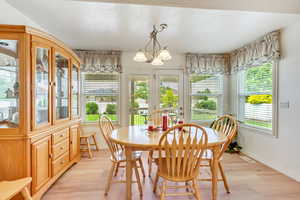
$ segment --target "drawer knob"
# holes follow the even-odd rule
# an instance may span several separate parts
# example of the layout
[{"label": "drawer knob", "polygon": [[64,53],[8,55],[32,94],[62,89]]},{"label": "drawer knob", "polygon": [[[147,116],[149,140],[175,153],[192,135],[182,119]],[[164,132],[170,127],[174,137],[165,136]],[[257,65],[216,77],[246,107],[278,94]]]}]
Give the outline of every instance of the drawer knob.
[{"label": "drawer knob", "polygon": [[59,162],[62,164],[64,164],[64,161]]},{"label": "drawer knob", "polygon": [[60,135],[60,137],[63,137],[63,135]]},{"label": "drawer knob", "polygon": [[65,149],[63,148],[65,147],[60,147],[61,150]]}]

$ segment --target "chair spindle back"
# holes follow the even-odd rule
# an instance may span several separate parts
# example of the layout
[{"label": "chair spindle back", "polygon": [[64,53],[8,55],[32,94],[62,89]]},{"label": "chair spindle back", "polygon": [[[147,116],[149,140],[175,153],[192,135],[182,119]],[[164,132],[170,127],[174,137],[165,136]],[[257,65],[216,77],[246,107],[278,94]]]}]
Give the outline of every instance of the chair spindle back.
[{"label": "chair spindle back", "polygon": [[217,121],[214,121],[211,127],[212,128],[220,132],[221,132],[227,136],[228,140],[225,144],[222,145],[220,156],[221,157],[228,147],[228,146],[232,141],[236,135],[237,133],[237,121],[232,116],[228,115],[224,115],[216,120]]},{"label": "chair spindle back", "polygon": [[123,151],[123,146],[113,142],[109,137],[114,129],[114,127],[110,118],[104,115],[103,114],[99,120],[99,123],[100,131],[102,134],[104,138],[106,143],[108,146],[113,159],[115,160],[113,161],[117,161],[117,154],[118,154]]},{"label": "chair spindle back", "polygon": [[181,179],[187,179],[197,175],[202,157],[203,153],[207,147],[208,138],[206,132],[204,128],[198,125],[194,124],[183,124],[172,127],[164,133],[160,139],[159,144],[159,153],[158,168],[159,170],[166,166],[167,168],[167,177],[183,180]]}]

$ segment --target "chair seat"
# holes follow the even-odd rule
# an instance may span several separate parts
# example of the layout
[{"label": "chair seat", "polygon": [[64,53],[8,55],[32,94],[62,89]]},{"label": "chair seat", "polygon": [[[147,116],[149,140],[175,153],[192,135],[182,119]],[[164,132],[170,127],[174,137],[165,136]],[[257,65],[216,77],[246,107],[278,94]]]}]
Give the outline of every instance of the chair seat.
[{"label": "chair seat", "polygon": [[204,151],[202,157],[203,160],[212,160],[213,156],[213,152],[209,149],[208,149]]},{"label": "chair seat", "polygon": [[[209,149],[208,149],[203,153],[202,160],[204,160],[209,161],[213,159],[213,152]],[[223,157],[221,157],[220,159],[221,161]]]},{"label": "chair seat", "polygon": [[[126,156],[124,151],[119,151],[114,154],[117,160],[115,161],[121,162],[125,162],[126,160]],[[140,151],[136,151],[132,152],[132,160],[137,160],[141,158],[142,154],[142,152]],[[111,159],[114,160],[112,156],[111,155]]]},{"label": "chair seat", "polygon": [[[196,175],[194,176],[183,176],[184,172],[183,174],[183,167],[181,166],[180,168],[181,172],[180,170],[178,178],[173,176],[172,177],[168,175],[167,162],[168,161],[164,158],[162,158],[162,165],[163,167],[157,172],[159,176],[160,176],[170,181],[177,182],[182,182],[189,181],[194,179]],[[158,166],[159,159],[157,158],[156,157],[155,162]]]},{"label": "chair seat", "polygon": [[25,187],[29,184],[31,183],[32,178],[30,177],[26,178],[25,178],[14,181],[4,181],[0,182],[0,199],[9,199],[13,197],[17,194]]}]

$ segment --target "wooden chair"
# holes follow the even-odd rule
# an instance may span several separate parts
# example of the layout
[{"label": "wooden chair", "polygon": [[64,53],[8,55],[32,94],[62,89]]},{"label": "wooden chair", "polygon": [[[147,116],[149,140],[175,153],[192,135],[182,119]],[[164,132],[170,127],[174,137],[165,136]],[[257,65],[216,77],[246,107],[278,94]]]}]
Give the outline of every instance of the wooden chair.
[{"label": "wooden chair", "polygon": [[[169,113],[175,113],[176,111],[174,109],[170,108],[164,108],[166,109],[161,109],[155,110],[150,114],[149,121],[152,121],[154,126],[157,127],[161,127],[162,125],[162,118],[163,114],[167,114],[170,118]],[[148,158],[148,171],[149,177],[151,176],[152,168],[152,164],[154,163],[155,159],[158,156],[154,156],[154,151],[149,151]],[[171,124],[169,125],[173,126],[174,125],[173,121],[175,120],[171,119]]]},{"label": "wooden chair", "polygon": [[[196,181],[199,171],[200,163],[202,159],[203,154],[207,147],[208,138],[206,132],[204,128],[198,125],[194,124],[184,124],[175,126],[170,129],[163,134],[159,142],[159,157],[155,161],[158,166],[158,170],[154,182],[154,187],[153,191],[156,192],[157,184],[159,177],[164,179],[161,192],[160,199],[162,200],[169,196],[180,196],[193,195],[196,199],[200,200],[200,194],[199,187]],[[167,188],[183,188],[190,189],[191,192],[179,193],[167,193]],[[168,186],[166,181],[177,182],[182,182],[186,184],[184,185]],[[192,184],[190,185],[190,181]]]},{"label": "wooden chair", "polygon": [[31,183],[32,179],[31,177],[26,177],[28,178],[25,178],[13,181],[4,181],[0,182],[0,199],[3,200],[8,200],[12,198],[19,193],[21,193],[24,199],[27,200],[32,200],[32,198],[28,189],[27,186]]},{"label": "wooden chair", "polygon": [[[112,179],[114,175],[116,176],[118,172],[119,168],[125,168],[126,166],[126,158],[124,150],[122,145],[117,144],[110,140],[109,136],[112,132],[114,128],[112,123],[110,119],[106,116],[102,116],[99,120],[99,126],[102,134],[109,148],[111,155],[110,159],[112,162],[112,166],[110,170],[109,175],[108,181],[105,190],[105,195],[107,195],[109,190],[112,183],[126,183],[126,181],[112,181]],[[142,195],[142,187],[138,170],[140,167],[144,177],[145,177],[144,167],[142,161],[141,157],[143,153],[135,151],[137,152],[133,152],[132,158],[133,158],[132,162],[132,166],[135,172],[136,178],[136,180],[141,197]]]},{"label": "wooden chair", "polygon": [[[237,133],[237,122],[232,116],[228,115],[224,115],[212,123],[211,128],[223,133],[224,134],[228,137],[228,139],[226,143],[222,145],[220,155],[219,153],[218,162],[218,166],[220,171],[221,177],[222,178],[217,180],[219,181],[223,181],[224,185],[225,188],[227,193],[231,193],[230,192],[226,176],[223,167],[221,163],[222,157],[228,146],[236,135]],[[212,168],[212,154],[210,150],[209,150],[205,152],[203,160],[205,160],[207,164],[201,164],[201,166],[208,167]],[[201,178],[197,180],[204,181],[209,181],[213,180],[211,178],[207,179],[201,179]]]},{"label": "wooden chair", "polygon": [[[83,152],[88,152],[89,158],[93,158],[91,146],[95,146],[96,150],[99,151],[99,147],[96,140],[96,132],[85,132],[82,127],[81,125],[80,128],[80,147],[81,145],[80,151]],[[93,143],[89,142],[92,140]]]}]

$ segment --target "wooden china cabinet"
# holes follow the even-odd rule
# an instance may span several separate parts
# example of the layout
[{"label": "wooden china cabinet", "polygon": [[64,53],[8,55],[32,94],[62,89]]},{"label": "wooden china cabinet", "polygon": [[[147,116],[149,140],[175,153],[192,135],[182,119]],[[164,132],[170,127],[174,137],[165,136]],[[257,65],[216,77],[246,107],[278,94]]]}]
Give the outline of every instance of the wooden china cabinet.
[{"label": "wooden china cabinet", "polygon": [[[39,199],[52,184],[71,166],[80,160],[79,140],[80,132],[80,109],[79,105],[80,93],[80,61],[74,52],[52,36],[41,31],[26,26],[4,25],[0,25],[0,181],[7,180],[13,180],[24,177],[32,177],[31,192],[34,199]],[[16,199],[22,199],[19,195]]]}]

